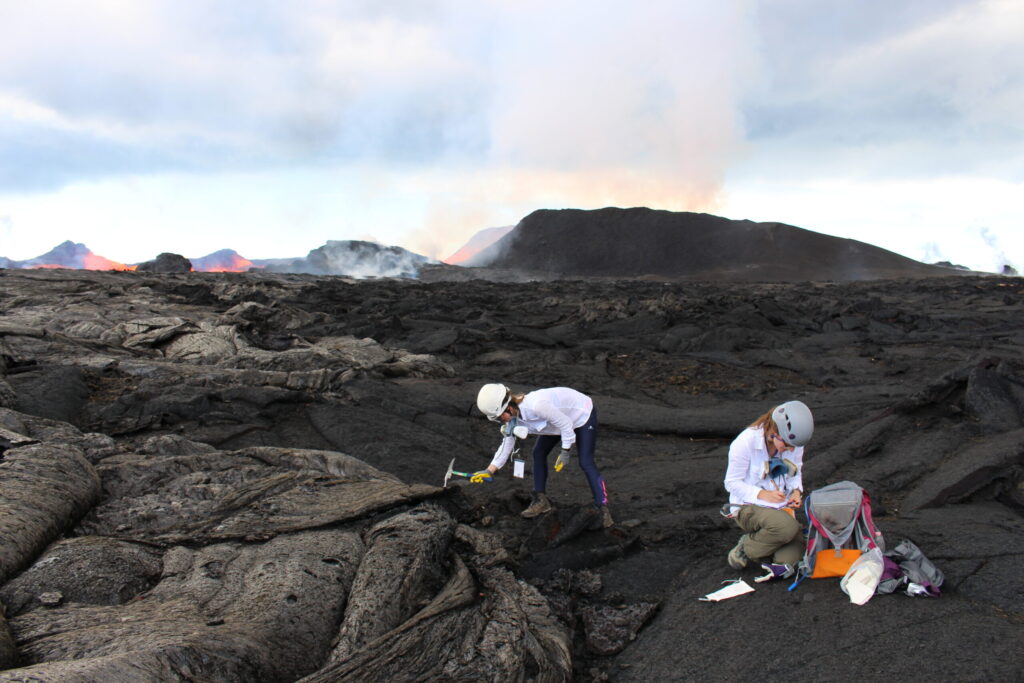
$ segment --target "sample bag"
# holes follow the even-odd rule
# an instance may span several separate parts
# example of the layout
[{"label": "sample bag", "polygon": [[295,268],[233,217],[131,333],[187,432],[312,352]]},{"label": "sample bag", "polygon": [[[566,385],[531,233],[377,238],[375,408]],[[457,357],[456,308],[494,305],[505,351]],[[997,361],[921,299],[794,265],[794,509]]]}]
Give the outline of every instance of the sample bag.
[{"label": "sample bag", "polygon": [[727,585],[720,589],[699,598],[700,601],[711,601],[715,602],[739,596],[754,591],[754,588],[741,579],[724,581]]},{"label": "sample bag", "polygon": [[852,564],[840,582],[841,589],[849,596],[852,603],[862,605],[872,598],[875,593],[883,572],[884,564],[882,552],[876,547],[863,552]]}]

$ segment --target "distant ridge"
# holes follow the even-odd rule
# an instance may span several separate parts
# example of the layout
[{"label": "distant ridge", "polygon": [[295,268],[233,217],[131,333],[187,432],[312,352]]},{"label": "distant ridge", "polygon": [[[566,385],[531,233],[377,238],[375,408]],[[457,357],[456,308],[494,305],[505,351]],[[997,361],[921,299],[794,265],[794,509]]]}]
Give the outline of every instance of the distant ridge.
[{"label": "distant ridge", "polygon": [[[860,241],[833,237],[782,223],[733,220],[708,214],[636,208],[606,208],[595,210],[537,210],[515,225],[481,230],[447,260],[458,264],[441,263],[395,246],[352,240],[331,240],[300,258],[247,259],[230,248],[188,260],[194,270],[207,272],[256,270],[355,277],[422,278],[429,280],[491,278],[511,281],[590,277],[755,282],[837,281],[978,274],[950,263],[925,264]],[[92,253],[85,245],[68,240],[42,255],[22,262],[0,256],[0,268],[60,268],[98,270],[134,270],[139,264],[123,264]],[[1002,274],[1017,275],[1009,266]]]},{"label": "distant ridge", "polygon": [[204,272],[233,272],[244,271],[254,266],[253,261],[245,258],[232,249],[222,249],[202,257],[190,259],[194,270]]},{"label": "distant ridge", "polygon": [[0,257],[0,267],[11,268],[60,268],[102,270],[131,270],[129,266],[95,254],[84,244],[66,240],[44,254],[33,258],[21,261],[16,261]]},{"label": "distant ridge", "polygon": [[157,260],[175,256],[180,262],[175,262],[174,271],[161,271],[156,261],[127,265],[96,255],[83,244],[66,241],[43,255],[22,261],[16,261],[0,256],[0,268],[23,269],[46,268],[58,268],[92,270],[141,270],[161,272],[185,272],[191,263],[192,270],[200,272],[245,272],[251,270],[263,270],[270,272],[336,275],[357,278],[379,277],[416,278],[421,267],[435,261],[397,246],[384,246],[371,242],[347,240],[330,240],[322,246],[312,250],[303,258],[248,259],[231,249],[222,249],[202,257],[188,259],[172,253],[161,254]]},{"label": "distant ridge", "polygon": [[923,263],[859,241],[825,235],[782,223],[733,220],[704,213],[674,212],[644,208],[606,208],[595,210],[538,210],[525,217],[514,230],[479,255],[479,261],[492,268],[532,272],[551,277],[660,277],[670,279],[763,282],[814,281],[836,281],[953,275],[966,272]]}]

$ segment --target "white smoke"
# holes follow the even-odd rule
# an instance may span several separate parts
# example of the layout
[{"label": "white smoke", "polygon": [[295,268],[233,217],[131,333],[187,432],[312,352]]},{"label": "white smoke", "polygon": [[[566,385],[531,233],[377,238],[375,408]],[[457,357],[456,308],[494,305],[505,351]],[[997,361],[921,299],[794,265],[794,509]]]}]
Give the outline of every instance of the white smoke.
[{"label": "white smoke", "polygon": [[304,259],[296,259],[287,264],[268,265],[266,271],[345,276],[358,279],[373,278],[416,278],[422,265],[437,262],[396,246],[383,246],[369,242],[349,240],[337,241],[331,240],[321,247],[313,250]]},{"label": "white smoke", "polygon": [[936,263],[946,261],[948,260],[941,248],[936,242],[926,242],[922,247],[923,256],[920,260],[924,263]]},{"label": "white smoke", "polygon": [[1009,257],[1000,244],[998,236],[987,227],[982,226],[977,231],[979,236],[986,246],[991,250],[994,267],[993,272],[1002,273],[1006,271],[1008,267],[1015,272],[1021,272],[1016,263],[1012,263]]},{"label": "white smoke", "polygon": [[12,267],[13,261],[6,257],[6,251],[7,247],[11,242],[13,230],[13,222],[9,215],[0,216],[0,268],[7,268]]}]

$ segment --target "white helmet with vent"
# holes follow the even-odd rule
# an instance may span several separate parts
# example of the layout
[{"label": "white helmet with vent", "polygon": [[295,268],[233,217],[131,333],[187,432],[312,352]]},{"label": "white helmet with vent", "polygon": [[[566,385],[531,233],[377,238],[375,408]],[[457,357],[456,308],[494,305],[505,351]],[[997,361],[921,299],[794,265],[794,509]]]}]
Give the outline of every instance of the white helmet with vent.
[{"label": "white helmet with vent", "polygon": [[499,416],[505,411],[511,400],[511,393],[507,386],[499,383],[485,384],[478,393],[477,402],[477,406],[480,411],[492,421],[498,421]]}]

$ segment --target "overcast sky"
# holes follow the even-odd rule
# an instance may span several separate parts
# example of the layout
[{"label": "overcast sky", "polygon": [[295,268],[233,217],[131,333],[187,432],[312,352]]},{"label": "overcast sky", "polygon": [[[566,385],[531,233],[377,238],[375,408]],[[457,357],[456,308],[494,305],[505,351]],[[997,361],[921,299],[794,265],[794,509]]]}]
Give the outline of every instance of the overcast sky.
[{"label": "overcast sky", "polygon": [[945,260],[992,272],[1008,262],[1024,270],[1024,3],[1017,0],[645,0],[631,3],[603,0],[125,0],[0,0],[0,256],[26,260],[70,238],[115,261],[138,263],[166,250],[194,258],[228,247],[249,258],[295,257],[334,239],[370,239],[444,259],[479,229],[513,224],[534,209],[633,206],[709,212],[736,219],[780,222],[861,240],[928,262]]}]

